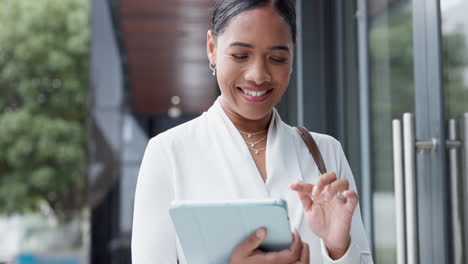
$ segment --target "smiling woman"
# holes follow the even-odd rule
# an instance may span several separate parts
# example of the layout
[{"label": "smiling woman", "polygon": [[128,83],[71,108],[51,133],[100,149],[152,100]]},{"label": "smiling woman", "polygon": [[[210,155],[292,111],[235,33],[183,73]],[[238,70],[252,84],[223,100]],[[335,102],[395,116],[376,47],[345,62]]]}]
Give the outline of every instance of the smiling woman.
[{"label": "smiling woman", "polygon": [[[168,210],[172,200],[229,200],[278,198],[287,201],[288,215],[293,231],[294,240],[289,249],[276,252],[262,252],[257,248],[268,235],[269,230],[259,229],[237,245],[227,257],[231,263],[373,263],[361,218],[354,179],[339,142],[327,135],[310,132],[319,148],[329,172],[322,175],[317,166],[312,160],[308,149],[295,129],[282,121],[275,107],[287,89],[292,71],[296,29],[294,4],[289,0],[217,0],[213,15],[213,27],[207,33],[207,53],[210,67],[216,77],[221,93],[210,109],[197,118],[158,135],[150,140],[141,165],[136,192],[132,239],[132,263],[187,263],[184,252],[170,219]],[[202,243],[203,238],[193,237]]]},{"label": "smiling woman", "polygon": [[[294,6],[288,1],[240,1],[235,9],[225,1],[218,1],[213,20],[213,30],[208,31],[207,38],[207,48],[210,64],[215,65],[218,73],[217,79],[222,95],[222,106],[229,112],[237,113],[250,120],[263,120],[259,123],[265,128],[271,116],[271,109],[277,104],[288,87],[290,76],[292,71],[295,33],[295,23]],[[244,11],[240,16],[238,11]]]}]

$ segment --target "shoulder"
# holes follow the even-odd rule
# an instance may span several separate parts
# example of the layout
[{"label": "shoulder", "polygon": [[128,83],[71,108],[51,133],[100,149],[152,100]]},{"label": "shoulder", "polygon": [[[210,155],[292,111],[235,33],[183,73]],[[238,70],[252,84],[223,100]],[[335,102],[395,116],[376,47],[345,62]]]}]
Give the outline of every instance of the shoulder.
[{"label": "shoulder", "polygon": [[[309,131],[309,133],[317,144],[321,152],[331,152],[333,153],[341,151],[341,143],[336,139],[332,136],[327,134],[319,133],[307,130]],[[288,125],[289,129],[289,133],[293,135],[296,140],[296,141],[300,142],[300,145],[306,146],[303,142],[303,141],[297,130],[297,128]]]},{"label": "shoulder", "polygon": [[185,146],[189,145],[186,143],[193,142],[194,138],[200,137],[204,130],[202,128],[206,127],[206,111],[199,116],[191,120],[176,126],[165,131],[151,138],[148,145],[151,147],[164,146],[164,148],[171,149],[180,145]]},{"label": "shoulder", "polygon": [[194,140],[194,136],[202,125],[203,119],[203,113],[201,116],[167,130],[151,138],[148,143],[144,153],[140,171],[143,172],[153,173],[156,169],[161,170],[168,170],[167,173],[174,167],[178,158],[183,157],[184,153],[188,153],[193,146],[197,140]]},{"label": "shoulder", "polygon": [[[342,147],[340,142],[332,136],[327,134],[320,133],[314,132],[308,130],[310,134],[316,143],[318,147],[326,165],[327,169],[332,170],[337,170],[342,162],[344,156]],[[295,127],[291,127],[290,131],[295,134],[294,136],[300,151],[299,153],[309,153],[308,147],[304,142],[302,138]]]},{"label": "shoulder", "polygon": [[341,151],[341,144],[337,139],[330,135],[326,134],[318,133],[310,131],[309,132],[314,139],[321,150],[337,151]]},{"label": "shoulder", "polygon": [[[346,178],[351,179],[354,185],[354,180],[351,169],[349,165],[341,144],[337,139],[330,135],[309,131],[310,134],[313,138],[317,144],[328,171],[335,171],[338,178]],[[308,157],[306,158],[299,158],[302,159],[302,164],[309,164],[310,160],[309,151],[306,145],[297,131],[295,127],[289,127],[290,133],[295,133],[295,140],[298,144],[299,148],[300,157]]]},{"label": "shoulder", "polygon": [[338,140],[333,137],[329,135],[311,132],[310,132],[316,141],[322,154],[325,163],[328,171],[335,171],[339,179],[344,178],[353,179],[353,183],[354,181],[353,176],[346,157],[341,144]]}]

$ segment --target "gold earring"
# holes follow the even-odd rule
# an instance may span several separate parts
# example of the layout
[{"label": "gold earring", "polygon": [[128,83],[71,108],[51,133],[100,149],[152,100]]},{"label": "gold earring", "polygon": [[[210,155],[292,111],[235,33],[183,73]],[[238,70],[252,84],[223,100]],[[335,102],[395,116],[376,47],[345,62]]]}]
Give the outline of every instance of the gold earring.
[{"label": "gold earring", "polygon": [[216,74],[216,67],[215,69],[216,65],[214,63],[213,65],[210,61],[209,66],[209,67],[212,71],[212,75],[215,76]]}]

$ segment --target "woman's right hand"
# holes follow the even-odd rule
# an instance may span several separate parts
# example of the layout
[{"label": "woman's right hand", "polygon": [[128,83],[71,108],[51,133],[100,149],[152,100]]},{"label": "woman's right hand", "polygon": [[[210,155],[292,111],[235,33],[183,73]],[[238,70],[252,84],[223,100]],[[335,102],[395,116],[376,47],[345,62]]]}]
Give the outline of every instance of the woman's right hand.
[{"label": "woman's right hand", "polygon": [[269,263],[276,264],[309,264],[309,247],[307,243],[302,242],[300,236],[296,230],[293,231],[293,241],[290,247],[281,251],[269,252],[264,252],[258,249],[261,243],[266,237],[266,228],[260,228],[249,236],[246,240],[239,244],[232,252],[229,264],[257,264],[259,263],[264,264]]}]

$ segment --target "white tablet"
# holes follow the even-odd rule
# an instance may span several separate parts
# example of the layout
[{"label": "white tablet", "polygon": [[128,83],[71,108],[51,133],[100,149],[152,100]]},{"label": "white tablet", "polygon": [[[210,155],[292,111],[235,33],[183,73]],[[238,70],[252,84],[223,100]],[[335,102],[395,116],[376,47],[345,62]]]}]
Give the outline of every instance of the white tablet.
[{"label": "white tablet", "polygon": [[265,251],[278,251],[289,247],[293,239],[287,211],[286,201],[279,199],[268,199],[266,200],[243,200],[221,201],[173,201],[169,211],[186,258],[189,263],[198,264],[227,263],[234,248],[260,227],[265,227],[268,235],[259,248]]}]

